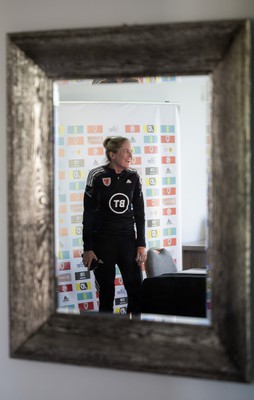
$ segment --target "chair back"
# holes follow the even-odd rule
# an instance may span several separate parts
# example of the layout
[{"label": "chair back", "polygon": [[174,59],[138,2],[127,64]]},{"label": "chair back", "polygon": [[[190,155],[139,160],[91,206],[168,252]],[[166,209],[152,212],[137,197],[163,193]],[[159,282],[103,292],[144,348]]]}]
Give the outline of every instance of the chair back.
[{"label": "chair back", "polygon": [[167,273],[173,273],[177,272],[177,268],[175,263],[169,251],[164,248],[150,248],[147,252],[147,258],[145,264],[145,269],[147,277],[148,278],[158,276]]}]

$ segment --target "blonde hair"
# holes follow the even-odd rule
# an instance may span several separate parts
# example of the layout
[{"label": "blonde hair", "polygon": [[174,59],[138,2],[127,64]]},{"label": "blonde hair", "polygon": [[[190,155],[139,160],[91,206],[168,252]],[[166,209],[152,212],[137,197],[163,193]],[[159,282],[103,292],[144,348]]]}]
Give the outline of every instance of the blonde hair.
[{"label": "blonde hair", "polygon": [[108,137],[104,140],[103,145],[105,149],[105,154],[109,162],[111,161],[109,153],[111,152],[116,153],[121,147],[125,141],[129,141],[129,139],[125,137],[119,136],[117,137]]}]

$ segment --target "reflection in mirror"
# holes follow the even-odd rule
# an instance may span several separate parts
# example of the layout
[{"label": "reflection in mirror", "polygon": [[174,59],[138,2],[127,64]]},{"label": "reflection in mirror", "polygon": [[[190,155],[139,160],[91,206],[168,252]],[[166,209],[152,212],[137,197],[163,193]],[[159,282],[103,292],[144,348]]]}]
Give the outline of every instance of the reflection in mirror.
[{"label": "reflection in mirror", "polygon": [[[142,265],[143,282],[141,290],[142,308],[141,319],[171,321],[177,317],[177,321],[207,323],[210,318],[210,297],[207,285],[207,269],[205,256],[206,240],[208,156],[209,152],[210,100],[210,76],[175,77],[126,79],[67,81],[56,81],[54,86],[55,112],[55,222],[57,265],[58,311],[80,313],[98,310],[98,287],[94,274],[85,267],[82,261],[82,226],[83,200],[86,178],[91,169],[106,162],[102,143],[105,137],[123,135],[131,141],[133,155],[132,166],[141,176],[145,203],[147,248],[165,249],[173,260],[177,272],[172,276],[170,261],[165,260],[166,268],[148,274],[151,253],[147,263]],[[114,313],[126,315],[128,298],[118,266],[116,266]],[[162,259],[162,254],[157,251],[156,268]]]}]

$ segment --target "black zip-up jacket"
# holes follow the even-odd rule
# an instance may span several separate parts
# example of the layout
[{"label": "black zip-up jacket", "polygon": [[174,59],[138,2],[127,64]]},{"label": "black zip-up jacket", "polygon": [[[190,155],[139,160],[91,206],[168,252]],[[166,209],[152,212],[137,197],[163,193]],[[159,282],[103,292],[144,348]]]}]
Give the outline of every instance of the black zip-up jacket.
[{"label": "black zip-up jacket", "polygon": [[93,250],[93,239],[95,235],[101,238],[110,236],[126,236],[133,237],[136,233],[137,246],[146,246],[145,239],[145,221],[144,202],[140,177],[136,170],[131,169],[125,170],[118,174],[106,164],[91,170],[88,175],[84,197],[83,230],[83,237],[84,251]]}]

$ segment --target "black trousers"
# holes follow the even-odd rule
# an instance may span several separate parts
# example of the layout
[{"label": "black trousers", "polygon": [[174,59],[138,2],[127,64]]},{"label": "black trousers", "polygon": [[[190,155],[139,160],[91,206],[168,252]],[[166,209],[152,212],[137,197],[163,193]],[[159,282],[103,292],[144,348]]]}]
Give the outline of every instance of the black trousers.
[{"label": "black trousers", "polygon": [[128,304],[127,313],[140,314],[140,296],[142,280],[142,270],[135,260],[137,251],[136,241],[134,237],[116,236],[118,237],[101,237],[97,236],[94,241],[94,251],[97,257],[103,261],[103,264],[94,270],[95,277],[99,287],[99,311],[104,312],[113,312],[113,308],[115,293],[115,267],[117,263],[123,279],[123,283],[128,295]]}]

